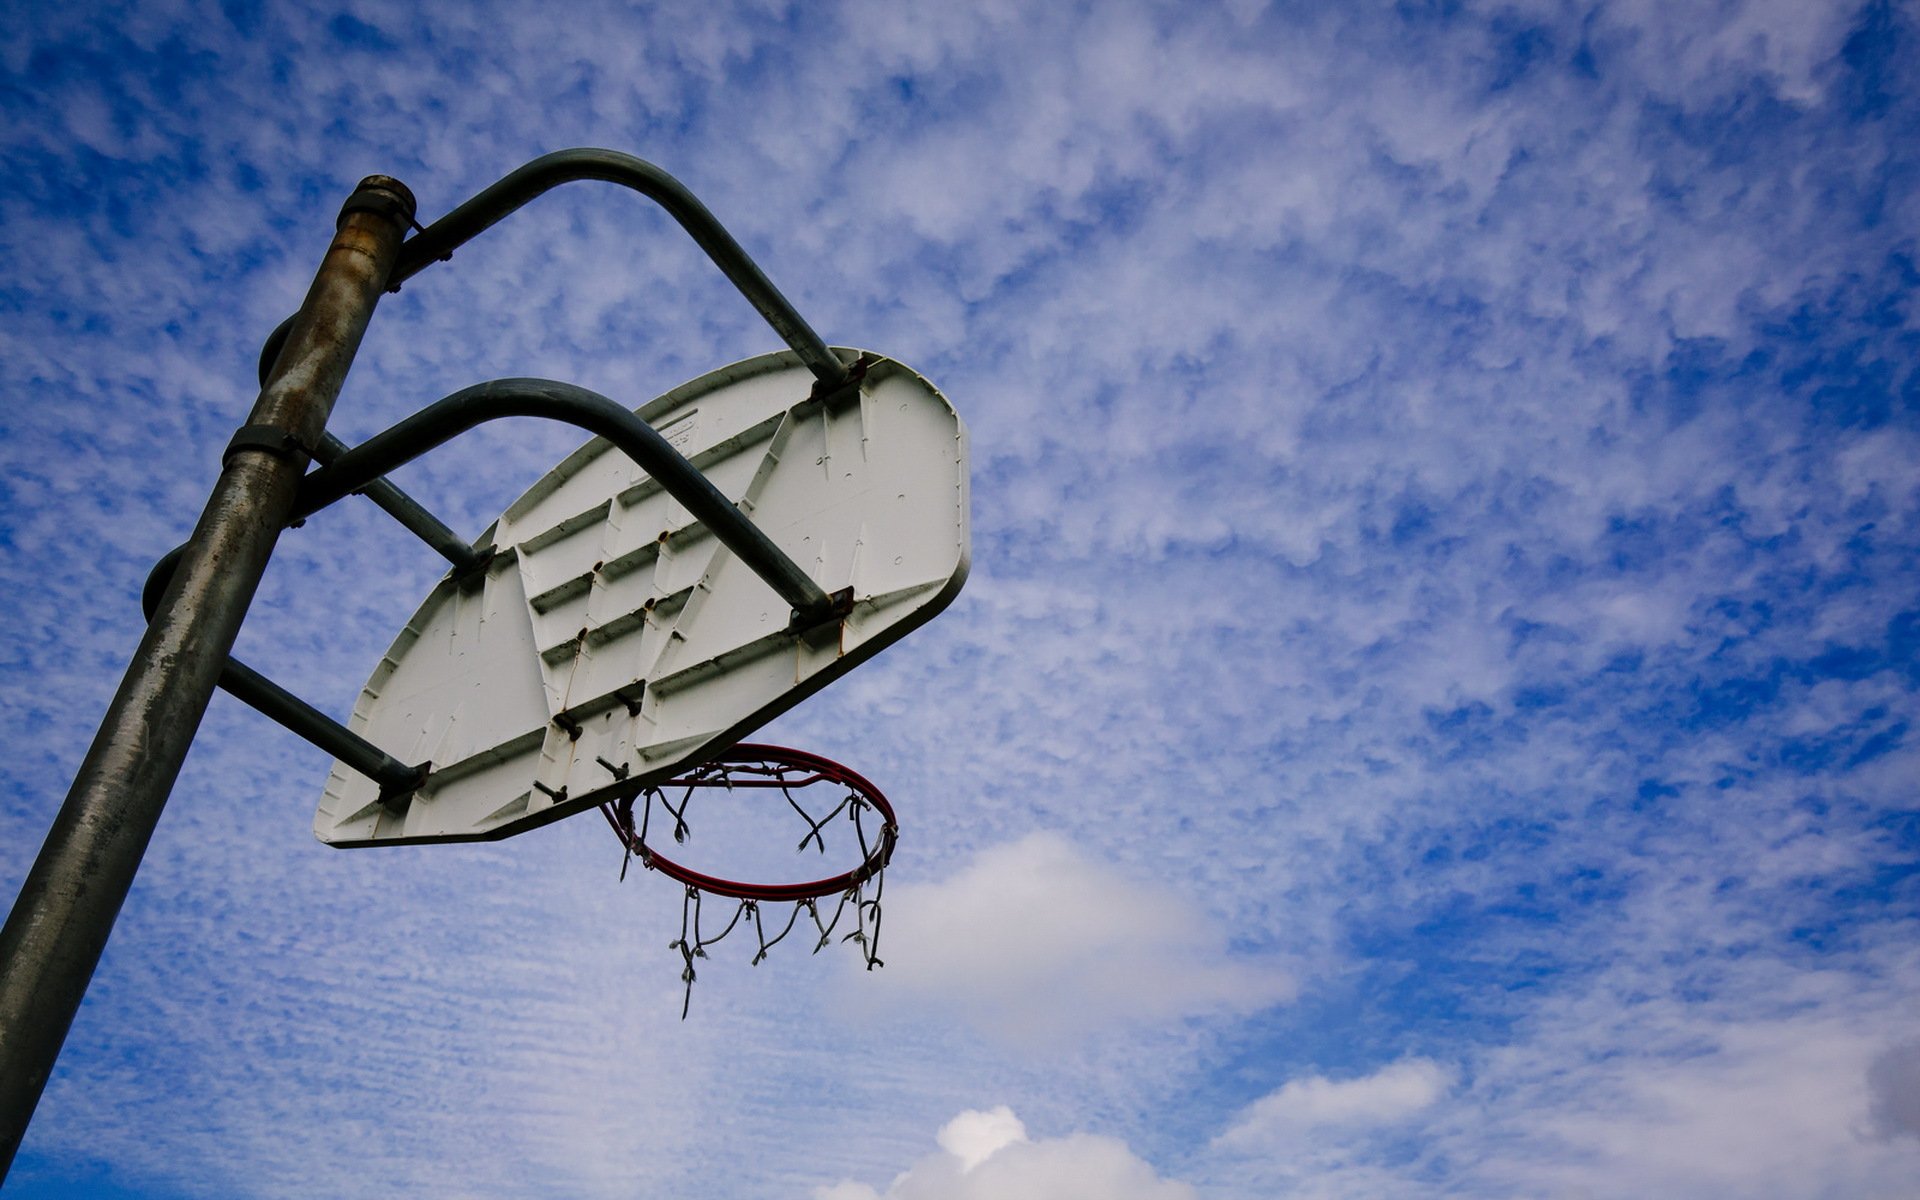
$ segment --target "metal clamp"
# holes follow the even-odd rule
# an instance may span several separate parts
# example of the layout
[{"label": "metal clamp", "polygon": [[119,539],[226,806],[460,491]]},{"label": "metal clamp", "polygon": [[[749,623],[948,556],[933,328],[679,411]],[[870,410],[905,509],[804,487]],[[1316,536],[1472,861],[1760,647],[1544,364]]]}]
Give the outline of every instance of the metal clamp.
[{"label": "metal clamp", "polygon": [[363,179],[342,206],[338,220],[343,221],[350,214],[356,212],[369,212],[394,218],[405,227],[420,228],[415,219],[417,203],[410,189],[398,180],[386,175],[373,175]]},{"label": "metal clamp", "polygon": [[248,424],[237,429],[222,454],[222,470],[230,466],[235,455],[246,450],[258,450],[283,458],[290,458],[297,454],[312,454],[293,433],[272,425]]}]

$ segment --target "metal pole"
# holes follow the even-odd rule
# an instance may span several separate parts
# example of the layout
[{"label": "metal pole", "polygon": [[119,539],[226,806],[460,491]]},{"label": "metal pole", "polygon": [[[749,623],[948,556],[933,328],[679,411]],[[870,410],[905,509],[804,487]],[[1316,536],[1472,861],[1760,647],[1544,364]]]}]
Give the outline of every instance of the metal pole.
[{"label": "metal pole", "polygon": [[362,181],[344,207],[331,245],[247,426],[236,435],[207,506],[0,935],[0,1181],[10,1167],[277,540],[291,513],[310,447],[316,446],[379,296],[386,287],[415,207],[411,193],[397,181],[379,175]]}]

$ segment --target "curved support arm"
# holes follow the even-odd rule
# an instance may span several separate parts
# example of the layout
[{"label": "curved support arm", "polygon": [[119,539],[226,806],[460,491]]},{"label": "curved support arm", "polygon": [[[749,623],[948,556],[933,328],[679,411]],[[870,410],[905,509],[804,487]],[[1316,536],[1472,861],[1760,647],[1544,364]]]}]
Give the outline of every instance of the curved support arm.
[{"label": "curved support arm", "polygon": [[487,421],[514,416],[546,418],[570,423],[606,439],[642,467],[793,608],[795,627],[811,627],[836,613],[835,601],[757,527],[691,463],[637,415],[607,397],[575,385],[541,379],[511,378],[481,383],[446,396],[304,477],[292,519],[299,520],[359,489],[426,452]]},{"label": "curved support arm", "polygon": [[[589,179],[618,183],[659,203],[689,234],[823,384],[834,388],[847,382],[847,369],[706,207],[672,176],[651,163],[618,151],[578,147],[547,154],[524,165],[474,196],[404,243],[388,284],[396,287],[541,194],[566,182]],[[284,322],[269,338],[262,352],[260,368],[263,380],[277,357],[287,326]]]}]

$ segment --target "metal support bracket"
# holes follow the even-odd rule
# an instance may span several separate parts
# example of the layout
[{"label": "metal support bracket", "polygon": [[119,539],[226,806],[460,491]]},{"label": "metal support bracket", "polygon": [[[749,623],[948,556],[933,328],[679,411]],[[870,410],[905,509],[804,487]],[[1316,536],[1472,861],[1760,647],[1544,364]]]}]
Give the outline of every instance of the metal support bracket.
[{"label": "metal support bracket", "polygon": [[[658,203],[706,253],[727,278],[820,380],[834,387],[844,382],[848,370],[711,212],[679,181],[652,163],[621,152],[595,148],[577,148],[546,154],[520,167],[420,231],[402,245],[399,259],[387,281],[391,291],[435,262],[447,261],[458,247],[544,193],[567,182],[599,179],[628,188]],[[291,327],[291,318],[271,333],[261,353],[260,370],[263,378],[275,361]]]},{"label": "metal support bracket", "polygon": [[438,400],[304,477],[293,516],[302,519],[482,423],[514,415],[565,421],[604,438],[640,466],[708,528],[710,532],[800,614],[799,623],[810,628],[834,617],[836,602],[697,468],[639,416],[611,399],[576,385],[542,379],[503,379],[475,385]]},{"label": "metal support bracket", "polygon": [[[397,811],[430,774],[430,764],[409,765],[398,760],[238,660],[228,656],[219,677],[219,687],[303,739],[379,784],[382,803]],[[176,547],[156,563],[143,587],[142,608],[150,621],[186,547]]]},{"label": "metal support bracket", "polygon": [[[474,549],[412,497],[384,477],[373,480],[358,490],[451,564],[454,579],[463,579],[483,571],[495,556],[495,548]],[[312,457],[322,464],[330,464],[349,450],[347,444],[329,432],[313,450]]]}]

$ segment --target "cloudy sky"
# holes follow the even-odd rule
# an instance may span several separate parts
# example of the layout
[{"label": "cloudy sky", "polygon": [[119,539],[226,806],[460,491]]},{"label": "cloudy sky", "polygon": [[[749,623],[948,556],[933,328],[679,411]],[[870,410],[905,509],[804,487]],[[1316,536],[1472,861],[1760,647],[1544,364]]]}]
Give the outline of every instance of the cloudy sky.
[{"label": "cloudy sky", "polygon": [[[1920,1176],[1920,733],[1920,9],[1909,2],[1178,4],[845,3],[281,5],[148,2],[9,5],[0,17],[0,588],[0,895],[15,895],[138,636],[141,579],[189,529],[249,403],[259,341],[298,304],[354,180],[381,171],[410,183],[428,220],[540,152],[588,144],[638,153],[686,181],[829,340],[898,357],[944,389],[973,437],[973,576],[947,614],[765,731],[870,775],[902,811],[880,971],[846,953],[713,953],[682,1023],[675,888],[643,873],[619,883],[619,849],[593,816],[492,845],[332,851],[309,833],[327,759],[226,697],[216,699],[7,1183],[20,1197],[751,1196],[817,1200],[1257,1200],[1271,1196],[1898,1197]],[[331,428],[354,442],[456,388],[503,375],[567,379],[633,404],[778,342],[677,229],[632,194],[582,183],[550,195],[383,301]],[[357,499],[283,537],[239,654],[339,716],[438,572],[435,558]],[[400,472],[397,481],[470,536],[580,440],[562,426],[496,424]]]}]

